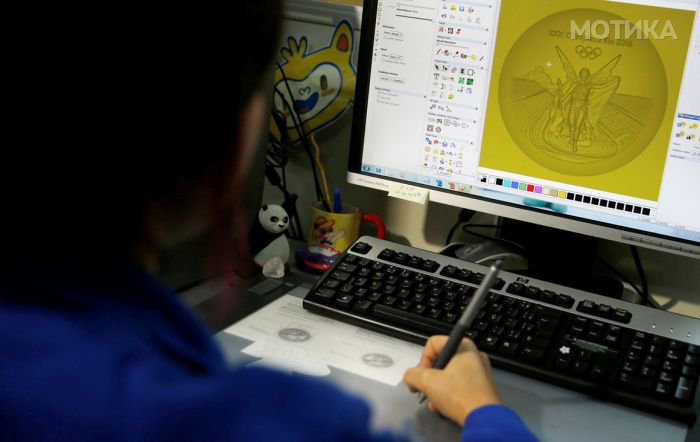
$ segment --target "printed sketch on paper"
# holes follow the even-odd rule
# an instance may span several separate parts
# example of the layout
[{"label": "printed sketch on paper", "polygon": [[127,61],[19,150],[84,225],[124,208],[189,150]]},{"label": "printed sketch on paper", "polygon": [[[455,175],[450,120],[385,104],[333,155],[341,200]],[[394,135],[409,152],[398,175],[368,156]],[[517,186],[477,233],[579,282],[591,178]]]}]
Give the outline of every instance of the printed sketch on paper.
[{"label": "printed sketch on paper", "polygon": [[307,341],[311,338],[311,334],[305,330],[298,328],[283,328],[278,332],[278,336],[282,339],[289,342],[303,342]]},{"label": "printed sketch on paper", "polygon": [[386,355],[378,353],[370,353],[362,356],[362,359],[364,363],[372,367],[379,368],[386,368],[391,367],[394,363],[393,359]]}]

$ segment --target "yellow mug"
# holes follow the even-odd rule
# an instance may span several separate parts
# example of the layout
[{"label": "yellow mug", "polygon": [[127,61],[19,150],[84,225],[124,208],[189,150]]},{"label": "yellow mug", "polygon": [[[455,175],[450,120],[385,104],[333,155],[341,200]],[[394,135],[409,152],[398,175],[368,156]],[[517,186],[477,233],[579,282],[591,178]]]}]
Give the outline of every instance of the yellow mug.
[{"label": "yellow mug", "polygon": [[344,251],[358,239],[361,223],[368,222],[375,224],[377,230],[376,237],[380,239],[384,239],[385,225],[379,216],[361,212],[359,208],[348,204],[342,204],[342,212],[338,213],[326,211],[321,201],[312,204],[310,214],[309,244],[313,246],[320,246],[328,249],[332,249],[336,254]]}]

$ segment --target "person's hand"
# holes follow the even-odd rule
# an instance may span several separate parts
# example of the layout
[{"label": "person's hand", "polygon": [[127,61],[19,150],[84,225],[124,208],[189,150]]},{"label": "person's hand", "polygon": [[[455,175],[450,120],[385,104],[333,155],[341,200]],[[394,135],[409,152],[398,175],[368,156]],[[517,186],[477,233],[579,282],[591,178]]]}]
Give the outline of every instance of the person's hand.
[{"label": "person's hand", "polygon": [[432,366],[448,340],[448,336],[433,336],[427,342],[418,367],[407,370],[404,376],[404,381],[413,392],[421,391],[428,397],[430,410],[436,411],[449,418],[461,426],[472,411],[482,406],[500,403],[500,399],[494,383],[489,360],[487,356],[479,351],[471,340],[464,338],[458,350],[444,369],[433,369]]}]

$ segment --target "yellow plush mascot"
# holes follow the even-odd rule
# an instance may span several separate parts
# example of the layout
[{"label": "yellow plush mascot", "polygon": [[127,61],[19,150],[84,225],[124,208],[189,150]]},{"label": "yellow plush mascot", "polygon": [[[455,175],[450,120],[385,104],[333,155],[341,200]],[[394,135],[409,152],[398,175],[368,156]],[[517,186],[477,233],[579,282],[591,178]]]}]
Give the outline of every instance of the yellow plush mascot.
[{"label": "yellow plush mascot", "polygon": [[[343,20],[338,23],[329,46],[307,54],[308,44],[306,37],[302,37],[298,43],[292,36],[287,39],[288,47],[282,48],[281,54],[285,61],[275,72],[275,81],[274,107],[284,118],[289,139],[293,143],[299,141],[300,135],[295,125],[302,125],[307,136],[333,122],[347,109],[353,98],[356,79],[356,71],[352,63],[352,58],[354,40],[352,28],[348,20]],[[279,124],[271,121],[271,134],[279,142],[281,137]]]}]

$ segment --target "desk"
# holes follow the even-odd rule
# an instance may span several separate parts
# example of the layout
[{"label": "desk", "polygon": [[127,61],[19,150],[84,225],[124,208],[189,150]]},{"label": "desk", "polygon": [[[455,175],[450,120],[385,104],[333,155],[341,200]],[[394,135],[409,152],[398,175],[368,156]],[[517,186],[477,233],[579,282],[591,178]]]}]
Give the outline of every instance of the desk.
[{"label": "desk", "polygon": [[[523,419],[531,430],[543,441],[642,441],[687,442],[700,440],[700,424],[696,423],[691,432],[682,424],[618,405],[597,400],[588,396],[504,371],[495,369],[495,378],[504,403],[513,408]],[[367,400],[373,406],[373,428],[388,428],[421,436],[427,440],[444,441],[459,441],[459,427],[416,404],[416,395],[409,393],[404,385],[393,387],[331,367],[331,374],[326,379]],[[265,295],[246,293],[238,307],[238,313],[229,317],[227,324],[220,321],[214,328],[220,330],[250,312],[286,293],[292,287],[298,285],[310,287],[314,277],[302,274],[294,273],[285,279],[287,284]],[[256,359],[240,352],[251,342],[220,331],[216,336],[231,364],[246,364]],[[207,286],[195,289],[215,295],[198,305],[196,309],[203,313],[213,308],[205,304],[216,302],[216,293],[222,290],[222,283],[214,281]],[[192,291],[185,296],[193,297]]]}]

